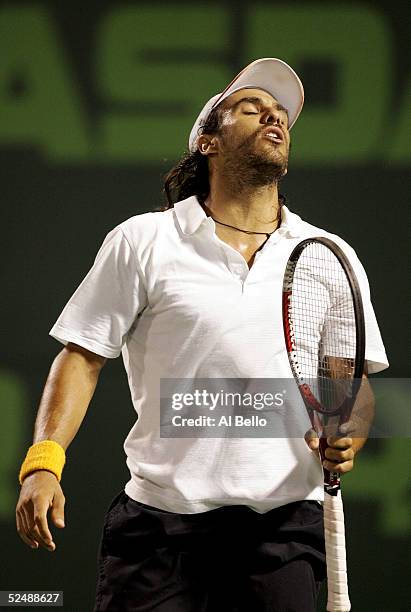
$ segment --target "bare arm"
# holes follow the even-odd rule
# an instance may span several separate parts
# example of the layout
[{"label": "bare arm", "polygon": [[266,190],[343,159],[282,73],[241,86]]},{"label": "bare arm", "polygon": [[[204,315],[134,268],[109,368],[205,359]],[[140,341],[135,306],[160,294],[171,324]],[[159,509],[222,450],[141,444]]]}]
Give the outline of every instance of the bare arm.
[{"label": "bare arm", "polygon": [[47,439],[51,439],[57,442],[66,450],[69,445],[74,438],[83,420],[95,390],[101,369],[106,362],[105,358],[72,343],[68,343],[66,347],[57,355],[51,367],[40,403],[35,425],[33,443]]},{"label": "bare arm", "polygon": [[[94,393],[100,372],[107,359],[73,343],[69,343],[55,358],[46,381],[35,423],[33,443],[48,439],[56,441],[66,450],[79,429]],[[16,509],[16,519],[17,531],[24,542],[32,548],[37,549],[40,545],[51,551],[56,550],[47,522],[47,512],[51,507],[51,518],[56,526],[64,528],[64,507],[65,499],[60,484],[54,474],[45,470],[39,470],[30,474],[24,479]]]},{"label": "bare arm", "polygon": [[329,461],[324,463],[324,467],[329,470],[333,470],[342,473],[350,471],[354,465],[354,459],[357,453],[365,444],[375,416],[375,398],[368,379],[367,374],[363,374],[362,381],[349,421],[339,428],[341,432],[346,437],[334,436],[328,439],[329,448],[326,451],[325,456]]},{"label": "bare arm", "polygon": [[[355,456],[359,450],[363,447],[367,440],[369,431],[374,420],[375,408],[375,399],[368,379],[367,374],[363,374],[362,383],[357,396],[351,415],[350,420],[339,428],[340,432],[346,436],[333,436],[327,439],[328,447],[325,453],[326,459],[323,466],[328,470],[342,473],[347,472],[353,469]],[[306,440],[311,450],[318,451],[319,441],[314,431],[310,430],[306,435]]]}]

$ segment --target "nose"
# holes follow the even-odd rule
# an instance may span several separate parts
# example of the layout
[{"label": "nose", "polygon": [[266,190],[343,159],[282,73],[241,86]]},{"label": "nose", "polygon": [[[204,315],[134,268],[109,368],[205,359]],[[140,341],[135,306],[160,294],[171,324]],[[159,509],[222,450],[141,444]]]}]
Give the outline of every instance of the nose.
[{"label": "nose", "polygon": [[262,121],[266,124],[277,124],[284,125],[285,123],[280,111],[276,109],[272,108],[267,108],[265,112],[261,115],[262,119]]}]

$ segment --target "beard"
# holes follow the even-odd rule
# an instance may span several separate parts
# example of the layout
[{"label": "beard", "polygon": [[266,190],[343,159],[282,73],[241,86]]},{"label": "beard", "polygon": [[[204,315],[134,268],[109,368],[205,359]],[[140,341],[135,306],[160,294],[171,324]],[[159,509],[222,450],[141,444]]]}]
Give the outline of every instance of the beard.
[{"label": "beard", "polygon": [[225,151],[224,166],[224,174],[230,182],[235,183],[239,190],[260,188],[274,184],[278,184],[287,171],[288,163],[288,152],[284,153],[275,145],[271,145],[271,150],[268,146],[255,145],[261,133],[251,135],[243,141],[240,145],[233,149],[228,146]]}]

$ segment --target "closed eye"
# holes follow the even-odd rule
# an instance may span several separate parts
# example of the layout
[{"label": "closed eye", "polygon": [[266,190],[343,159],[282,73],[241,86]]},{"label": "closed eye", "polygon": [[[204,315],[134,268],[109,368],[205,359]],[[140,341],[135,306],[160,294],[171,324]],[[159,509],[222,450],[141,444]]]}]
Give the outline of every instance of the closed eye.
[{"label": "closed eye", "polygon": [[[250,115],[253,114],[258,114],[266,110],[266,105],[264,105],[262,99],[253,96],[251,97],[246,97],[239,100],[232,105],[231,110],[233,112],[242,104],[242,114]],[[275,106],[277,110],[281,111],[284,115],[285,121],[288,125],[288,114],[287,109],[280,104],[281,103],[276,102]],[[248,104],[254,107],[254,111],[248,111],[244,110]]]}]

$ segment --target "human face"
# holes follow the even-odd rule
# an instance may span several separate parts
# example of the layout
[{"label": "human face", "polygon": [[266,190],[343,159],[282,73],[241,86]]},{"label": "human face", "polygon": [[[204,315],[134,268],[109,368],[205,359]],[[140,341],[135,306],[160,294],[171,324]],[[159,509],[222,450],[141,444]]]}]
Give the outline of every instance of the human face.
[{"label": "human face", "polygon": [[268,158],[288,158],[290,143],[290,137],[288,127],[288,115],[286,109],[272,96],[263,90],[251,89],[242,89],[230,95],[223,103],[222,137],[222,151],[226,148],[231,150],[246,147],[256,154]]}]

